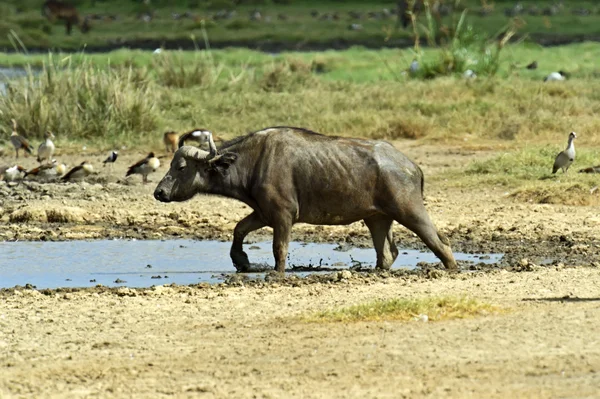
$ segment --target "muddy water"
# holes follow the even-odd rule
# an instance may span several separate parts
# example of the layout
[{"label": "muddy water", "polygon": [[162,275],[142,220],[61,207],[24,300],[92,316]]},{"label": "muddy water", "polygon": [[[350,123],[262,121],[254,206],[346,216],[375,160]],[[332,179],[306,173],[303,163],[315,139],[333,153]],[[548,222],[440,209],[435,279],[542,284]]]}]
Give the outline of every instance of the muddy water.
[{"label": "muddy water", "polygon": [[[102,240],[96,241],[38,242],[0,242],[0,288],[31,284],[39,288],[76,287],[88,287],[100,284],[108,286],[146,287],[170,283],[187,284],[202,282],[216,283],[222,280],[224,275],[236,273],[229,257],[230,242],[214,241],[170,240],[161,241],[155,240]],[[291,242],[287,265],[293,273],[294,266],[319,266],[331,268],[348,268],[354,266],[373,267],[375,260],[374,250],[361,248],[340,248],[335,245]],[[272,268],[274,263],[271,250],[271,242],[259,242],[244,247],[255,267]],[[393,268],[414,268],[418,262],[438,262],[432,253],[413,250],[402,250]],[[497,263],[503,255],[497,254],[478,255],[455,253],[457,260],[491,263]],[[305,275],[306,271],[299,274]]]}]

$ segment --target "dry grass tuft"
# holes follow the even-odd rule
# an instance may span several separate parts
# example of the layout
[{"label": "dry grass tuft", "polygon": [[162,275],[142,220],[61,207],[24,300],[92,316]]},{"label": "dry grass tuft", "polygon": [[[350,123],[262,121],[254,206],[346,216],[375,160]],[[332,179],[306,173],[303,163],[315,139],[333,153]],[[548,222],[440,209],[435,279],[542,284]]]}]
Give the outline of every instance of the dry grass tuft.
[{"label": "dry grass tuft", "polygon": [[544,204],[556,204],[580,206],[595,206],[600,205],[600,189],[598,188],[599,182],[588,184],[577,182],[579,183],[564,183],[559,185],[527,187],[518,189],[510,195],[511,197],[519,201],[524,202]]},{"label": "dry grass tuft", "polygon": [[440,298],[406,299],[381,300],[349,307],[321,312],[309,318],[308,321],[317,322],[348,322],[371,321],[408,321],[422,318],[426,314],[428,321],[436,321],[467,318],[487,315],[500,312],[501,308],[467,298],[442,297]]}]

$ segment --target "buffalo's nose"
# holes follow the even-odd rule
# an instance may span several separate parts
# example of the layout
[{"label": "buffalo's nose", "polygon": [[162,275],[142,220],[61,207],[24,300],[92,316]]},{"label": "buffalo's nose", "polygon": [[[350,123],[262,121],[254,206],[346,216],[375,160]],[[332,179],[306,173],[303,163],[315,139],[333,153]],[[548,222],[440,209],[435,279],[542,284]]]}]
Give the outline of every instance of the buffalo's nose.
[{"label": "buffalo's nose", "polygon": [[164,190],[165,189],[159,188],[157,188],[154,193],[154,196],[156,200],[163,202],[168,202],[168,199]]}]

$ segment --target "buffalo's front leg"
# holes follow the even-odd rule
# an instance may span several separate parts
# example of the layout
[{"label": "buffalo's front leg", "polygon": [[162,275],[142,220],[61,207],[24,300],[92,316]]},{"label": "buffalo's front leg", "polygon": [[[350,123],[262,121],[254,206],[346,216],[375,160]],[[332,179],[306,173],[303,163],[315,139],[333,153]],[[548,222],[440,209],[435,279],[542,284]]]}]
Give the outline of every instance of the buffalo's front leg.
[{"label": "buffalo's front leg", "polygon": [[234,230],[234,234],[232,246],[230,252],[230,256],[238,272],[244,272],[250,270],[250,263],[247,255],[243,250],[243,242],[246,236],[251,232],[261,228],[266,225],[255,211],[240,221],[236,226]]},{"label": "buffalo's front leg", "polygon": [[291,235],[292,222],[290,217],[290,220],[285,219],[281,220],[274,224],[273,228],[274,232],[273,241],[273,250],[275,261],[275,270],[280,273],[284,273],[285,269],[289,243]]}]

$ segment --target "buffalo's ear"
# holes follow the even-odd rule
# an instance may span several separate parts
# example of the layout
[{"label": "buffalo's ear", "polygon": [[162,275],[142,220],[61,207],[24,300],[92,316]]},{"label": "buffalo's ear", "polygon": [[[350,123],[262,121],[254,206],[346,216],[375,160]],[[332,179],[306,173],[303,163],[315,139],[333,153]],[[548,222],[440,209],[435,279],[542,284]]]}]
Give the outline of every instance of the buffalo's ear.
[{"label": "buffalo's ear", "polygon": [[216,171],[222,173],[224,173],[229,167],[232,164],[237,160],[239,154],[227,152],[216,156],[209,161],[209,170]]}]

